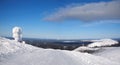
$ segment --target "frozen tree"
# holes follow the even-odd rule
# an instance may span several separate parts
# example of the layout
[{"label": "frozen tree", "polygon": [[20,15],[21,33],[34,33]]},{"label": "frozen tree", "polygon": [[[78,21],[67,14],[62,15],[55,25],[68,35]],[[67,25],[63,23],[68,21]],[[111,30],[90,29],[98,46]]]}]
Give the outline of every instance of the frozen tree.
[{"label": "frozen tree", "polygon": [[22,42],[22,29],[19,27],[14,27],[12,31],[14,40],[18,42]]}]

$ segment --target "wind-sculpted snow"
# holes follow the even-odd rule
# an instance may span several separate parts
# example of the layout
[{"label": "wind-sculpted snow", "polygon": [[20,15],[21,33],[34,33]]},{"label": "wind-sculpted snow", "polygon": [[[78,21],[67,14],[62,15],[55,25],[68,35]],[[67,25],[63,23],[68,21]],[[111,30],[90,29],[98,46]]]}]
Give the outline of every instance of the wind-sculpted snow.
[{"label": "wind-sculpted snow", "polygon": [[[120,65],[120,63],[112,61],[108,59],[103,57],[97,56],[91,54],[78,52],[74,51],[61,50],[45,49],[34,47],[30,45],[16,42],[12,40],[9,40],[4,38],[0,38],[0,65]],[[4,52],[8,51],[7,52],[7,53]]]}]

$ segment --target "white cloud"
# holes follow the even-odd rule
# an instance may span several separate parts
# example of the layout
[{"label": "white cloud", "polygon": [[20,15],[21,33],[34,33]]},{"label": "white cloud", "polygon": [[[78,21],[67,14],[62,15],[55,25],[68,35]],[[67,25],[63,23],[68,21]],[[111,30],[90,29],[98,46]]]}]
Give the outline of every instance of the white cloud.
[{"label": "white cloud", "polygon": [[57,11],[48,16],[44,18],[44,20],[53,21],[58,21],[70,19],[75,19],[83,21],[93,21],[108,20],[116,20],[120,19],[120,1],[112,1],[110,2],[104,2],[94,3],[90,3],[82,5],[70,6],[64,7],[66,8],[61,8]]}]

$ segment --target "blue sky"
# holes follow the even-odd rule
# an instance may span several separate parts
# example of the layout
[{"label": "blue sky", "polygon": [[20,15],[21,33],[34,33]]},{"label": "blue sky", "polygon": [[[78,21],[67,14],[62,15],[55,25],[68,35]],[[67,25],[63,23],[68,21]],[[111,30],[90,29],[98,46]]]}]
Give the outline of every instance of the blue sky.
[{"label": "blue sky", "polygon": [[[120,11],[120,6],[117,2],[117,0],[111,1],[113,0],[0,0],[0,36],[12,36],[12,28],[16,26],[18,26],[22,28],[23,30],[23,37],[36,38],[55,39],[79,39],[98,38],[120,38],[120,14],[117,12]],[[107,11],[107,15],[106,13]]]}]

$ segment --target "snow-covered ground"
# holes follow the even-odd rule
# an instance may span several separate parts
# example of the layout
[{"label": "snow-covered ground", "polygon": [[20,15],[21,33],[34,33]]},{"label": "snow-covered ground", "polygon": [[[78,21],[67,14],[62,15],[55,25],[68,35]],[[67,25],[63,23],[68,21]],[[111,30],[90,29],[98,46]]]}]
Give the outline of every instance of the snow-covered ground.
[{"label": "snow-covered ground", "polygon": [[[119,56],[120,51],[119,53],[120,48],[119,47],[117,48],[113,48],[112,52],[111,50],[110,52],[106,50],[106,51],[99,52],[98,55],[96,52],[95,54],[83,53],[75,51],[59,50],[48,49],[44,49],[32,46],[24,43],[20,43],[13,40],[5,39],[7,38],[0,37],[0,65],[120,65],[120,62],[118,62],[120,59],[120,57],[117,57],[117,55]],[[116,55],[115,59],[109,59],[109,58],[113,56],[113,58],[114,58],[114,55]],[[108,55],[108,53],[107,52],[112,55],[110,55],[107,57],[106,58],[104,54]]]},{"label": "snow-covered ground", "polygon": [[107,58],[113,61],[118,62],[120,63],[120,54],[119,56],[120,52],[120,47],[104,47],[102,48],[101,49],[101,50],[93,54],[94,55],[101,56],[105,58]]}]

